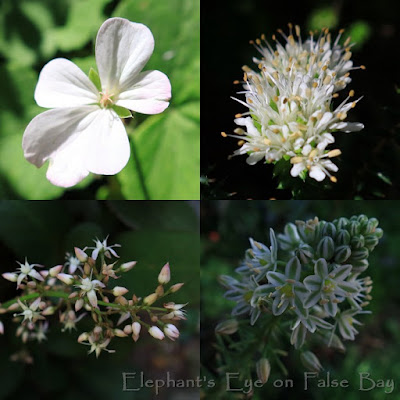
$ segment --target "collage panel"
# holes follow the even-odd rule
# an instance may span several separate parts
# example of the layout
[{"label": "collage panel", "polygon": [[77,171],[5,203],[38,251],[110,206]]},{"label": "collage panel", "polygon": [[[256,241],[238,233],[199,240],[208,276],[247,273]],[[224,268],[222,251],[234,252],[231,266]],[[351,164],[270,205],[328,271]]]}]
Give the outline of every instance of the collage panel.
[{"label": "collage panel", "polygon": [[0,32],[0,88],[4,99],[0,107],[0,199],[55,200],[59,199],[136,200],[199,200],[200,126],[200,0],[194,0],[45,0],[2,0],[0,10],[1,27]]},{"label": "collage panel", "polygon": [[399,371],[396,367],[400,353],[399,340],[400,325],[398,309],[400,300],[398,291],[400,254],[398,247],[399,201],[245,201],[221,200],[202,202],[201,219],[201,374],[207,378],[208,385],[202,388],[202,398],[219,399],[324,399],[379,399],[398,394]]},{"label": "collage panel", "polygon": [[203,199],[398,199],[400,194],[400,184],[397,172],[400,164],[399,128],[400,114],[398,63],[396,53],[389,57],[399,41],[399,3],[395,0],[372,1],[356,0],[350,2],[312,0],[293,2],[269,2],[262,0],[231,0],[228,8],[224,2],[207,3],[202,10],[202,82],[209,82],[201,89],[204,100],[202,109],[201,190]]},{"label": "collage panel", "polygon": [[2,256],[0,283],[0,399],[64,400],[99,399],[199,399],[198,383],[200,350],[199,343],[200,284],[199,279],[199,202],[91,201],[0,201],[0,247]]}]

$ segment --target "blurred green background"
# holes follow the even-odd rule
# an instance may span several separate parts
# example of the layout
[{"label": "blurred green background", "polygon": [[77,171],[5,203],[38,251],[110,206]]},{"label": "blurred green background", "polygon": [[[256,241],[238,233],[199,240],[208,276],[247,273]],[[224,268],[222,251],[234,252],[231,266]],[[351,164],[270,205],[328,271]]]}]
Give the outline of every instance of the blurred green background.
[{"label": "blurred green background", "polygon": [[253,399],[286,399],[290,398],[325,400],[356,400],[360,398],[374,400],[386,398],[382,388],[376,388],[370,391],[359,392],[359,372],[369,372],[374,379],[394,379],[395,385],[392,397],[399,398],[400,369],[400,316],[399,312],[400,298],[399,286],[400,274],[400,252],[399,239],[400,216],[398,212],[399,201],[236,201],[201,201],[201,255],[202,324],[201,341],[202,373],[215,381],[217,385],[203,394],[212,399],[229,399],[242,398],[236,393],[227,393],[225,389],[225,376],[222,380],[217,371],[218,359],[214,348],[215,340],[214,328],[219,321],[228,319],[234,303],[223,298],[224,290],[217,282],[218,276],[224,274],[235,276],[234,272],[249,245],[249,237],[269,245],[269,228],[273,228],[275,233],[282,232],[285,224],[297,220],[306,220],[318,216],[320,220],[330,221],[341,216],[348,217],[361,214],[378,218],[381,227],[384,231],[384,236],[369,258],[370,266],[363,276],[371,276],[374,282],[372,294],[373,299],[367,309],[372,310],[372,315],[361,315],[359,319],[364,325],[358,327],[359,333],[354,342],[344,341],[347,351],[343,354],[324,347],[318,347],[312,350],[317,354],[325,370],[319,375],[326,380],[326,372],[330,371],[332,379],[347,379],[350,383],[350,388],[317,388],[314,380],[311,389],[306,392],[303,388],[304,370],[293,347],[288,343],[289,356],[283,359],[289,372],[288,378],[293,379],[295,388],[283,389],[274,388],[272,384],[276,379],[286,379],[275,366],[272,370],[269,382],[261,389],[256,390]]},{"label": "blurred green background", "polygon": [[[99,399],[198,399],[197,389],[164,389],[157,397],[149,387],[136,392],[122,392],[122,372],[143,372],[145,379],[165,379],[169,371],[171,379],[196,379],[199,372],[199,203],[178,201],[153,202],[139,201],[40,201],[34,202],[1,200],[0,205],[0,251],[2,256],[0,273],[16,271],[16,260],[22,262],[26,256],[30,263],[40,263],[50,267],[64,262],[65,252],[72,252],[74,247],[92,246],[94,237],[102,239],[109,235],[108,244],[120,243],[122,247],[116,250],[122,262],[137,260],[137,265],[116,281],[117,285],[126,287],[138,296],[148,295],[154,291],[161,268],[169,260],[171,268],[171,283],[185,282],[183,288],[170,299],[177,303],[187,303],[188,319],[177,324],[181,332],[181,338],[174,342],[168,340],[156,341],[144,331],[136,344],[130,337],[113,339],[108,348],[117,350],[115,354],[102,353],[98,359],[87,355],[88,348],[75,342],[80,332],[92,329],[92,322],[88,323],[84,319],[77,324],[78,331],[61,333],[61,326],[56,315],[51,318],[48,340],[41,343],[33,342],[23,345],[20,339],[15,337],[16,324],[12,323],[10,314],[0,315],[5,327],[5,334],[0,336],[0,399],[68,400]],[[0,303],[13,298],[17,295],[15,284],[0,278]],[[25,348],[34,358],[33,366],[10,361],[10,356]],[[138,387],[139,381],[129,380],[128,387]]]},{"label": "blurred green background", "polygon": [[230,0],[227,8],[225,2],[206,3],[202,11],[202,24],[207,28],[202,31],[202,79],[206,82],[213,82],[202,87],[202,95],[205,100],[202,110],[202,132],[201,171],[203,178],[202,199],[266,199],[270,198],[285,199],[293,198],[290,190],[277,190],[279,180],[273,177],[273,166],[260,162],[253,166],[247,165],[245,155],[227,159],[237,148],[237,140],[221,137],[220,132],[232,133],[237,126],[233,122],[235,114],[245,112],[246,108],[232,100],[231,96],[243,99],[242,95],[237,96],[238,86],[232,82],[242,78],[242,64],[254,68],[253,57],[258,57],[259,53],[249,42],[264,33],[269,40],[279,27],[287,34],[289,22],[300,25],[303,41],[309,31],[329,26],[333,39],[341,28],[345,29],[342,44],[349,35],[356,44],[352,49],[354,66],[365,65],[367,70],[351,70],[352,81],[333,104],[338,106],[352,88],[356,97],[364,97],[348,115],[348,121],[361,122],[366,126],[362,131],[347,134],[338,132],[335,136],[337,148],[342,149],[342,155],[337,159],[339,168],[336,185],[328,182],[328,188],[312,179],[308,185],[303,185],[303,199],[400,199],[400,178],[397,172],[400,167],[400,85],[397,48],[400,38],[400,4],[398,0],[382,0],[378,2],[370,0],[304,0],[300,1]]},{"label": "blurred green background", "polygon": [[[1,0],[0,5],[0,89],[2,94],[0,102],[0,198],[19,199],[156,199],[160,200],[177,199],[199,199],[199,155],[200,84],[199,80],[200,66],[199,43],[200,39],[199,16],[200,0],[134,0]],[[67,190],[51,185],[45,177],[47,164],[39,170],[24,159],[21,144],[23,132],[32,118],[46,110],[36,105],[33,95],[39,72],[46,63],[55,57],[64,57],[74,61],[87,75],[91,67],[95,68],[94,47],[96,34],[101,25],[107,18],[116,16],[143,23],[150,28],[155,38],[155,50],[144,70],[157,69],[167,74],[172,84],[172,99],[169,108],[161,115],[147,116],[136,114],[134,119],[125,120],[131,143],[131,158],[121,173],[111,177],[89,177],[72,189]]]}]

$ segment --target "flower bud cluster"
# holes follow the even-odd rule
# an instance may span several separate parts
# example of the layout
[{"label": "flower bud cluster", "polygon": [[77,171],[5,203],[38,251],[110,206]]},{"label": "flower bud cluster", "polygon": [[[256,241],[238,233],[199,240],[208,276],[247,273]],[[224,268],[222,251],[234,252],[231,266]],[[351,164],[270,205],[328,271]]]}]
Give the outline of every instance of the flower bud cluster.
[{"label": "flower bud cluster", "polygon": [[[282,30],[277,30],[283,39],[283,44],[274,34],[275,49],[270,45],[264,36],[251,42],[262,56],[253,60],[258,66],[258,71],[244,66],[243,82],[235,81],[242,84],[243,90],[237,93],[245,95],[245,101],[234,99],[249,109],[247,112],[235,115],[235,122],[238,126],[230,136],[239,139],[239,148],[233,155],[247,155],[247,163],[253,165],[262,160],[268,163],[275,163],[282,159],[292,164],[291,175],[305,179],[307,175],[318,181],[322,181],[327,175],[334,183],[337,179],[331,174],[339,169],[330,159],[341,154],[340,149],[326,149],[336,141],[332,133],[338,131],[347,132],[358,131],[364,128],[362,123],[345,122],[348,113],[360,99],[354,100],[354,90],[350,90],[347,97],[337,106],[333,106],[333,100],[339,96],[338,92],[344,89],[351,80],[349,71],[363,67],[353,67],[350,37],[341,46],[340,41],[343,29],[334,40],[328,29],[323,29],[318,35],[312,31],[306,40],[301,39],[300,26],[289,24],[290,34],[286,35]],[[228,136],[224,131],[221,136]]]},{"label": "flower bud cluster", "polygon": [[[177,327],[171,322],[185,319],[184,304],[178,304],[168,301],[161,306],[153,307],[152,305],[179,290],[184,283],[178,283],[166,288],[171,278],[170,266],[167,262],[159,273],[155,291],[142,299],[135,295],[129,296],[129,288],[115,285],[112,281],[120,278],[120,274],[126,273],[136,265],[136,261],[126,262],[117,267],[118,257],[115,248],[121,245],[107,245],[107,238],[102,241],[95,239],[95,247],[87,247],[83,249],[75,248],[75,257],[68,253],[65,264],[46,269],[40,264],[19,263],[18,271],[3,274],[4,278],[16,284],[21,291],[19,296],[0,305],[0,313],[14,312],[14,321],[18,323],[17,334],[25,343],[29,340],[44,341],[49,326],[48,317],[57,313],[63,331],[77,330],[77,322],[86,317],[91,318],[93,322],[93,330],[79,334],[78,342],[90,346],[89,353],[93,353],[98,357],[102,351],[113,352],[107,348],[113,338],[132,336],[133,341],[138,341],[143,328],[154,338],[161,340],[167,337],[172,340],[176,340],[180,333]],[[4,332],[4,324],[0,322],[0,333]]]},{"label": "flower bud cluster", "polygon": [[[364,309],[371,299],[372,279],[361,276],[369,266],[369,256],[381,239],[383,232],[378,226],[378,220],[364,215],[347,218],[340,218],[331,222],[321,221],[317,218],[306,221],[297,221],[286,225],[282,234],[275,235],[274,230],[270,230],[271,246],[267,246],[250,238],[251,248],[246,251],[244,261],[236,270],[238,277],[222,276],[221,281],[226,288],[225,297],[236,302],[232,312],[233,316],[248,315],[253,326],[262,315],[279,317],[291,327],[291,343],[297,348],[302,347],[309,335],[316,335],[323,343],[338,349],[344,349],[340,337],[345,340],[353,340],[358,332],[355,327],[359,322],[356,318],[359,314],[368,313]],[[234,323],[226,323],[218,328],[223,333],[235,333]],[[309,353],[302,358],[309,363],[312,358]]]}]

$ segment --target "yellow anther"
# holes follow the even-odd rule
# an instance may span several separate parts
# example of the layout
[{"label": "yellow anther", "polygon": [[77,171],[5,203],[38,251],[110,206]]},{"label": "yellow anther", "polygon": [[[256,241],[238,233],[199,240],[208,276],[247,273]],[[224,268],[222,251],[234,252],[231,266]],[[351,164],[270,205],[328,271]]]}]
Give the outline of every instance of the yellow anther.
[{"label": "yellow anther", "polygon": [[240,140],[237,142],[238,146],[241,146],[246,143],[245,142],[244,140]]},{"label": "yellow anther", "polygon": [[341,152],[339,149],[336,149],[329,151],[327,154],[328,157],[331,158],[338,156],[342,153]]},{"label": "yellow anther", "polygon": [[234,80],[233,83],[234,84],[236,85],[240,83],[240,81],[238,80]]},{"label": "yellow anther", "polygon": [[225,138],[225,137],[229,136],[224,132],[221,132],[221,136]]},{"label": "yellow anther", "polygon": [[301,157],[292,157],[290,161],[292,163],[290,164],[295,164],[303,162],[303,158]]},{"label": "yellow anther", "polygon": [[242,114],[238,113],[236,115],[235,113],[235,118],[241,118],[242,116]]},{"label": "yellow anther", "polygon": [[355,93],[355,91],[354,90],[350,90],[349,95],[349,97],[353,97]]}]

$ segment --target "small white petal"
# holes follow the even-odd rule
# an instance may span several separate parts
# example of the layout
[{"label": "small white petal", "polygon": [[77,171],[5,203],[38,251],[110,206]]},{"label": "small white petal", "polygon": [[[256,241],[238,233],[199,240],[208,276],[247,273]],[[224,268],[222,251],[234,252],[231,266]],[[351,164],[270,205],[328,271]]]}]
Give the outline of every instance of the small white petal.
[{"label": "small white petal", "polygon": [[293,165],[290,172],[293,177],[297,177],[305,168],[304,164],[301,162]]},{"label": "small white petal", "polygon": [[146,114],[155,114],[163,112],[168,107],[171,96],[171,86],[168,77],[163,73],[159,71],[147,71],[139,74],[137,77],[125,91],[120,94],[116,103],[118,105],[134,111]]},{"label": "small white petal", "polygon": [[259,161],[264,158],[265,154],[266,153],[260,152],[254,152],[246,159],[246,163],[250,165],[254,165]]},{"label": "small white petal", "polygon": [[62,58],[52,60],[45,65],[40,73],[38,82],[35,91],[35,100],[39,106],[48,108],[65,107],[69,107],[92,104],[98,102],[99,95],[95,86],[83,72],[82,70],[69,60]]},{"label": "small white petal", "polygon": [[141,71],[153,52],[154,46],[154,39],[150,30],[144,25],[138,23],[134,23],[122,18],[109,18],[100,28],[96,40],[96,60],[98,67],[103,90],[114,91],[112,90],[123,91],[130,87],[135,78]]},{"label": "small white petal", "polygon": [[325,177],[325,174],[318,164],[316,165],[311,167],[309,175],[310,175],[310,177],[318,181],[322,181]]}]

